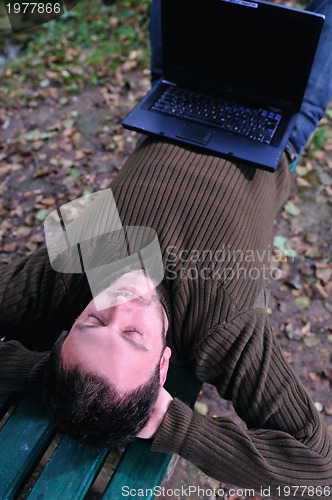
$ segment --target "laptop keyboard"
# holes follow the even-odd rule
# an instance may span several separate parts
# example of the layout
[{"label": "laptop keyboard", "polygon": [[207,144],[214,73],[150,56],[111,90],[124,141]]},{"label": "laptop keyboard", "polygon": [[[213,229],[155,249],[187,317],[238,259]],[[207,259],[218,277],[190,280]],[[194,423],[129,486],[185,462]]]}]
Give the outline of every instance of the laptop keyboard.
[{"label": "laptop keyboard", "polygon": [[228,102],[224,100],[207,97],[201,94],[176,87],[169,87],[164,92],[152,106],[153,110],[182,118],[187,118],[204,123],[212,125],[230,132],[235,133],[266,144],[270,144],[281,119],[281,115],[262,108],[254,108],[243,106]]}]

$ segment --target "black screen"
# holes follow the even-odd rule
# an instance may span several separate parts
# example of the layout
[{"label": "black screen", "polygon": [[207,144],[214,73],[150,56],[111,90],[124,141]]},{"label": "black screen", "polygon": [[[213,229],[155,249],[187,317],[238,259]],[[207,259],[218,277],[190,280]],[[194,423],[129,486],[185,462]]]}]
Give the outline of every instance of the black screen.
[{"label": "black screen", "polygon": [[265,2],[212,0],[163,0],[162,7],[163,47],[164,72],[166,78],[193,82],[199,86],[208,86],[218,90],[234,92],[253,98],[258,97],[269,103],[284,105],[296,110],[300,107],[323,21],[321,16],[313,16],[301,11],[269,4]]}]

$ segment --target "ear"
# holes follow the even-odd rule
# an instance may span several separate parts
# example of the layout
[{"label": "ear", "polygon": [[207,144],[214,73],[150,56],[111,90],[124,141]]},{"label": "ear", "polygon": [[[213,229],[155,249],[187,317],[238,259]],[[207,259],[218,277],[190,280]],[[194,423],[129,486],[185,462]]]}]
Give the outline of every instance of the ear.
[{"label": "ear", "polygon": [[169,366],[169,362],[171,355],[171,349],[168,347],[166,347],[160,361],[160,386],[162,387],[164,384],[166,380],[168,370]]}]

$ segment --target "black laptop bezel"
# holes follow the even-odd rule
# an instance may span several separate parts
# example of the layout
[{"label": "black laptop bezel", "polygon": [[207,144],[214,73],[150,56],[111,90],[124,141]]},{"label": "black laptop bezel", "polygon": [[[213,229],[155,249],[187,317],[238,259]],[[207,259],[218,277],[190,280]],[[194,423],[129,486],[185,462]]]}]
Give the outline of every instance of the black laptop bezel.
[{"label": "black laptop bezel", "polygon": [[[319,14],[261,1],[249,2],[222,0],[161,0],[163,51],[163,79],[187,88],[208,93],[212,92],[218,97],[238,98],[251,104],[265,104],[274,108],[291,112],[298,112],[302,104],[307,82],[311,69],[325,16]],[[174,47],[174,17],[180,8],[188,10],[188,23],[190,23],[190,18],[193,14],[193,8],[203,10],[209,3],[214,7],[219,6],[234,10],[238,16],[246,16],[249,8],[244,4],[256,4],[260,10],[262,16],[271,17],[274,21],[279,15],[279,21],[290,19],[294,22],[297,17],[303,26],[303,32],[306,26],[310,35],[312,46],[303,62],[307,65],[300,78],[298,74],[290,68],[282,68],[277,72],[276,77],[286,79],[293,84],[297,77],[298,87],[294,92],[292,100],[283,98],[284,96],[269,95],[267,88],[265,95],[261,92],[255,92],[234,84],[230,85],[224,83],[220,80],[218,84],[214,86],[209,79],[205,82],[192,73],[186,67],[183,71],[171,65],[175,54]],[[211,48],[220,54],[221,61],[223,49],[230,50],[230,46],[226,47]],[[301,39],[294,35],[298,45],[296,50],[301,51]],[[280,24],[280,36],[283,36],[283,26]]]}]

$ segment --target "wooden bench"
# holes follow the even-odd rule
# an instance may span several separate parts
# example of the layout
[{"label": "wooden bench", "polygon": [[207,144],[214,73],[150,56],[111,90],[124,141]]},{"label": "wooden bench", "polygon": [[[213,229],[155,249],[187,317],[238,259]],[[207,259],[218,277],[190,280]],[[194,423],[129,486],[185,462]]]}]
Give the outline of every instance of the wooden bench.
[{"label": "wooden bench", "polygon": [[[17,401],[17,394],[6,397],[0,396],[0,417],[5,420],[0,431],[0,500],[9,500],[17,498],[24,488],[24,495],[20,498],[54,500],[85,499],[111,451],[107,449],[97,452],[77,443],[65,435],[57,439],[61,440],[53,452],[49,450],[56,434],[55,425],[49,417],[40,398],[27,394]],[[131,489],[140,489],[149,490],[146,495],[139,498],[153,498],[152,490],[162,482],[173,455],[150,451],[151,441],[138,439],[125,449],[100,499],[123,499],[122,487],[127,486],[127,493]],[[168,391],[189,405],[193,406],[202,384],[190,373],[182,367],[174,366],[170,368],[166,386]],[[37,466],[46,452],[52,454],[36,481],[32,481]]]}]

